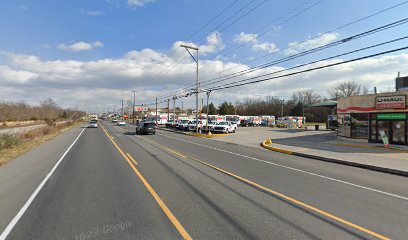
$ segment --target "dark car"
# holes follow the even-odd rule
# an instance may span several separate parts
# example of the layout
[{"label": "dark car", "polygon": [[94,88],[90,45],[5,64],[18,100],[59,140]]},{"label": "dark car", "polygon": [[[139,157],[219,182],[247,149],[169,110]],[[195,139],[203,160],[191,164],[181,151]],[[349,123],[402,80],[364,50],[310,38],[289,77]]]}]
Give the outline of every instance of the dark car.
[{"label": "dark car", "polygon": [[151,122],[141,122],[136,128],[136,134],[155,134],[156,130],[155,123]]}]

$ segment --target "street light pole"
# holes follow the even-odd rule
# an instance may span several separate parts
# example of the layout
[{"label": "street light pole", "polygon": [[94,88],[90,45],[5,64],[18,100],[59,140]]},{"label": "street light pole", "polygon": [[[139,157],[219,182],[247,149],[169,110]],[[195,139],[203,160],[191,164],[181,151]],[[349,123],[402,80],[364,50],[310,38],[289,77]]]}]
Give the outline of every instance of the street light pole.
[{"label": "street light pole", "polygon": [[137,91],[132,91],[133,93],[133,108],[132,115],[133,121],[132,121],[134,125],[135,123],[135,92]]},{"label": "street light pole", "polygon": [[[198,79],[199,63],[198,54],[199,48],[191,46],[183,45],[183,44],[179,46],[185,48],[190,55],[196,63],[196,87],[195,91],[196,97],[196,133],[198,133],[198,122],[199,124],[198,116],[198,112],[199,90],[199,77]],[[190,49],[195,50],[196,52],[196,57],[193,56],[189,50]]]}]

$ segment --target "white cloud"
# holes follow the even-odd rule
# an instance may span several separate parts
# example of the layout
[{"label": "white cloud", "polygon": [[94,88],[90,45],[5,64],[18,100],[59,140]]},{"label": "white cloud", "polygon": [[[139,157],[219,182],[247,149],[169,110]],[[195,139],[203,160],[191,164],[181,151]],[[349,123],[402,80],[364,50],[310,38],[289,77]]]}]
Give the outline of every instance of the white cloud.
[{"label": "white cloud", "polygon": [[102,15],[103,13],[102,11],[96,10],[92,11],[90,10],[80,9],[80,13],[83,15],[94,16]]},{"label": "white cloud", "polygon": [[23,70],[16,70],[12,69],[8,66],[1,66],[0,64],[0,82],[6,82],[12,84],[23,84],[28,82],[38,77],[38,74]]},{"label": "white cloud", "polygon": [[305,51],[321,46],[328,44],[338,39],[339,35],[338,33],[327,33],[329,34],[324,34],[318,37],[312,38],[308,38],[305,42],[301,43],[297,42],[292,42],[288,44],[288,49],[283,52],[287,55],[289,55],[296,54],[300,52]]},{"label": "white cloud", "polygon": [[259,35],[252,33],[246,33],[242,32],[239,34],[235,34],[234,37],[233,41],[238,43],[245,44],[249,43],[252,44],[252,50],[255,51],[266,51],[270,53],[277,51],[278,49],[275,43],[267,42],[261,42],[257,39]]},{"label": "white cloud", "polygon": [[265,42],[264,43],[256,44],[253,45],[252,48],[254,51],[268,51],[270,53],[277,51],[278,49],[276,45],[277,44]]},{"label": "white cloud", "polygon": [[139,7],[141,7],[149,3],[155,2],[157,0],[128,0],[127,3],[130,6],[134,8]]},{"label": "white cloud", "polygon": [[258,34],[253,34],[241,32],[240,34],[235,34],[234,37],[233,41],[235,42],[242,43],[248,43],[252,41],[258,42],[257,41]]},{"label": "white cloud", "polygon": [[93,43],[84,42],[80,41],[82,42],[77,42],[70,44],[62,44],[58,45],[59,48],[63,50],[74,52],[87,51],[97,47],[101,47],[104,46],[102,42],[98,41],[93,42]]},{"label": "white cloud", "polygon": [[[13,101],[24,100],[31,103],[37,103],[45,98],[50,97],[57,101],[59,105],[68,107],[77,106],[82,107],[86,105],[91,108],[98,106],[106,107],[110,104],[118,103],[118,99],[124,99],[131,98],[130,88],[137,90],[136,98],[137,102],[143,102],[160,94],[187,86],[194,83],[195,75],[195,64],[177,42],[173,46],[178,48],[178,53],[188,57],[177,65],[179,55],[170,56],[153,49],[146,49],[129,51],[119,58],[106,58],[90,61],[58,60],[46,60],[34,55],[7,53],[0,53],[5,58],[0,68],[0,100]],[[398,54],[359,61],[344,65],[289,77],[281,78],[256,84],[231,89],[231,91],[242,92],[247,94],[232,94],[214,91],[215,98],[234,102],[247,97],[268,94],[276,96],[289,96],[298,89],[304,89],[313,88],[317,93],[326,94],[328,90],[339,82],[352,80],[371,88],[377,86],[380,91],[394,85],[395,73],[403,69],[408,69],[408,54]],[[247,65],[221,59],[213,60],[207,60],[201,58],[199,68],[201,85],[205,89],[205,81],[219,76],[214,74],[223,71],[223,75],[251,68]],[[286,69],[278,66],[271,66],[218,84],[241,80]],[[219,46],[221,41],[219,35],[209,37],[204,49],[214,50],[213,46]],[[193,98],[183,99],[185,108],[194,106]],[[315,66],[341,61],[341,58],[317,64]],[[167,74],[163,78],[161,75],[163,68]]]}]

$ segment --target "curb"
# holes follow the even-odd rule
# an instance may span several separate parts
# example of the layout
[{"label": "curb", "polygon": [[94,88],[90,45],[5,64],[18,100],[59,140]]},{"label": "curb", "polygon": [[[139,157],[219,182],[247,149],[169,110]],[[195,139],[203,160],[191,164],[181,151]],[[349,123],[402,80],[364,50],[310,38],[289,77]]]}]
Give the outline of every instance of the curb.
[{"label": "curb", "polygon": [[408,177],[408,172],[406,171],[399,170],[388,168],[376,166],[365,164],[359,163],[340,160],[339,159],[329,158],[319,156],[292,151],[278,148],[270,146],[264,143],[267,141],[263,141],[260,145],[264,148],[274,151],[286,154],[291,155],[307,158],[316,160],[328,162],[344,165],[360,168],[386,173],[401,176]]},{"label": "curb", "polygon": [[210,138],[224,136],[228,136],[228,134],[215,134],[209,135],[197,133],[187,132],[176,131],[176,130],[165,128],[161,128],[158,130],[162,130],[172,132],[189,136],[197,137]]}]

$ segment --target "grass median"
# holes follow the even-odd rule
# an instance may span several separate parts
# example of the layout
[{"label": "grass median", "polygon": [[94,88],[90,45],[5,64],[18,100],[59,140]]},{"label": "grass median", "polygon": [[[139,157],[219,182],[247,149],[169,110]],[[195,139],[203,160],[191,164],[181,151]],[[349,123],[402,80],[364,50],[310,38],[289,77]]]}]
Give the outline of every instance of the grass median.
[{"label": "grass median", "polygon": [[62,124],[48,126],[32,130],[19,134],[0,134],[0,165],[1,166],[21,155],[47,141],[52,139],[62,132],[79,125],[83,123],[82,121],[74,121],[72,122],[66,122]]}]

